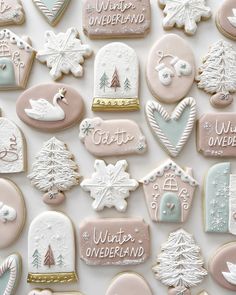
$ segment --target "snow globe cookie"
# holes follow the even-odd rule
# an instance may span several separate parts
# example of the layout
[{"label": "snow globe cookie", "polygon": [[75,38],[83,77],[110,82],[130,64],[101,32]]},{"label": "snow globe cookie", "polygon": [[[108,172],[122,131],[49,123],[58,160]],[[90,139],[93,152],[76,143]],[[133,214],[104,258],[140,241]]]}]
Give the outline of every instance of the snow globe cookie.
[{"label": "snow globe cookie", "polygon": [[222,34],[231,39],[236,40],[236,4],[234,0],[224,0],[219,9],[216,18],[216,23],[219,30]]},{"label": "snow globe cookie", "polygon": [[64,214],[54,211],[45,211],[37,216],[32,222],[29,229],[28,236],[28,283],[72,283],[77,281],[77,277],[75,269],[75,241],[73,224],[69,218]]},{"label": "snow globe cookie", "polygon": [[21,0],[1,0],[0,7],[0,26],[15,25],[19,25],[23,23],[25,19],[25,16]]},{"label": "snow globe cookie", "polygon": [[[199,285],[203,280],[207,274],[207,272],[203,266],[204,264],[203,258],[201,257],[200,248],[196,243],[192,235],[182,229],[177,230],[177,231],[170,233],[168,240],[163,245],[162,243],[161,252],[157,258],[157,265],[153,267],[153,271],[157,280],[161,281],[161,283],[169,287],[168,294],[171,295],[179,295],[177,294],[191,295],[190,288]],[[187,255],[183,255],[184,252]]]},{"label": "snow globe cookie", "polygon": [[173,34],[168,34],[157,41],[152,48],[149,53],[146,69],[146,76],[148,85],[151,92],[159,101],[166,103],[172,103],[180,101],[188,93],[192,86],[194,81],[196,68],[195,67],[195,58],[192,50],[186,41],[177,35]]},{"label": "snow globe cookie", "polygon": [[32,170],[28,177],[33,185],[40,191],[44,192],[43,199],[44,203],[51,205],[58,205],[65,201],[65,196],[64,191],[70,190],[74,186],[79,185],[79,177],[78,168],[77,164],[73,161],[74,156],[69,152],[65,143],[54,137],[49,140],[45,142],[40,152],[36,155],[36,159],[33,165]]},{"label": "snow globe cookie", "polygon": [[208,53],[203,60],[202,64],[199,69],[199,74],[197,78],[199,88],[212,95],[210,99],[210,102],[213,107],[219,108],[223,108],[228,106],[232,103],[233,99],[232,94],[236,92],[236,52],[232,44],[224,40],[220,40],[211,46]]},{"label": "snow globe cookie", "polygon": [[123,1],[111,0],[107,1],[91,0],[86,0],[83,4],[83,28],[84,32],[88,37],[92,39],[117,38],[143,37],[149,32],[151,24],[151,7],[150,0],[127,0]]},{"label": "snow globe cookie", "polygon": [[0,90],[4,90],[21,89],[25,88],[28,80],[28,78],[35,55],[35,50],[32,48],[30,39],[28,37],[24,37],[20,38],[8,29],[4,29],[0,31]]},{"label": "snow globe cookie", "polygon": [[209,271],[214,280],[222,287],[231,291],[236,291],[236,258],[235,254],[236,250],[236,242],[232,242],[226,244],[222,246],[215,252],[210,260],[209,265]]},{"label": "snow globe cookie", "polygon": [[163,222],[182,223],[186,221],[189,215],[195,191],[198,185],[197,181],[193,177],[192,168],[187,168],[184,170],[171,160],[170,159],[151,172],[140,181],[143,185],[144,192],[146,198],[146,202],[151,219],[155,222]]},{"label": "snow globe cookie", "polygon": [[47,132],[54,132],[63,130],[70,127],[79,122],[83,115],[84,105],[81,95],[72,87],[64,84],[56,83],[49,84],[42,84],[32,87],[21,94],[16,103],[16,111],[19,118],[25,123],[34,128]]},{"label": "snow globe cookie", "polygon": [[139,102],[139,61],[136,53],[132,48],[121,42],[115,42],[107,45],[100,49],[95,58],[94,79],[94,98],[92,108],[93,111],[132,111],[139,110],[140,107]]},{"label": "snow globe cookie", "polygon": [[178,28],[183,28],[186,34],[190,35],[194,35],[197,30],[197,24],[202,20],[206,20],[210,18],[212,14],[210,8],[206,6],[206,0],[158,0],[160,6],[163,10],[165,16],[163,20],[163,28],[167,30],[171,29],[175,26]]}]

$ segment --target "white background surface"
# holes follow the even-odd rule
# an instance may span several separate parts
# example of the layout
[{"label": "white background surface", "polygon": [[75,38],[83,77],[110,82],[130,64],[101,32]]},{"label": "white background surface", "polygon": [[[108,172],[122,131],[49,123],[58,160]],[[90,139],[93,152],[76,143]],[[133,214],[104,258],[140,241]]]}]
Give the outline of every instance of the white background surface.
[{"label": "white background surface", "polygon": [[[78,229],[80,221],[89,216],[112,217],[142,216],[151,226],[152,253],[150,259],[143,264],[133,267],[98,267],[86,266],[84,262],[80,260],[77,253],[77,267],[79,278],[79,285],[59,285],[49,286],[56,290],[79,290],[86,295],[104,295],[114,275],[122,271],[134,270],[144,276],[150,285],[155,295],[162,295],[167,294],[167,287],[156,281],[150,269],[155,262],[155,257],[160,251],[160,245],[167,239],[169,232],[177,229],[179,225],[152,224],[148,214],[141,185],[136,192],[132,193],[126,214],[119,214],[114,210],[106,210],[100,214],[94,213],[91,207],[92,201],[88,194],[82,191],[79,186],[67,193],[67,202],[57,209],[66,213],[73,220],[78,242]],[[148,89],[145,79],[145,66],[148,53],[153,43],[165,33],[162,28],[162,12],[159,8],[156,0],[152,0],[152,26],[150,34],[145,39],[125,40],[123,41],[133,47],[139,56],[141,73],[140,94],[142,108],[140,112],[130,113],[122,113],[96,114],[105,119],[118,118],[129,118],[139,122],[147,138],[149,150],[146,154],[139,156],[130,156],[126,157],[129,163],[129,170],[133,178],[140,179],[167,158],[167,154],[161,149],[147,126],[144,114],[144,106],[146,101],[153,98]],[[220,245],[236,239],[230,235],[205,234],[203,228],[202,205],[202,184],[204,175],[209,167],[218,161],[215,159],[206,159],[197,153],[195,145],[195,131],[186,146],[176,161],[181,166],[191,166],[194,170],[194,175],[201,185],[196,193],[190,217],[184,228],[195,235],[197,243],[201,246],[203,255],[207,266],[209,258]],[[21,236],[17,242],[7,249],[0,251],[0,256],[4,257],[14,252],[19,252],[23,257],[23,274],[16,295],[27,295],[31,287],[26,281],[27,275],[27,234],[29,225],[33,218],[41,212],[50,208],[41,201],[41,193],[31,186],[29,181],[24,173],[19,175],[10,175],[9,177],[18,184],[24,194],[27,208],[27,221]],[[13,120],[20,126],[26,137],[28,149],[28,167],[31,168],[35,153],[39,151],[44,141],[48,140],[52,135],[33,130],[18,119],[15,110],[15,101],[21,92],[0,92],[0,106],[4,116]],[[180,30],[171,30],[186,39],[194,50],[198,66],[201,59],[207,52],[209,45],[223,37],[218,31],[215,25],[214,18],[218,7],[222,0],[208,0],[208,5],[212,8],[214,17],[209,21],[203,22],[198,26],[197,34],[193,37],[188,37]],[[44,32],[51,28],[35,7],[31,0],[23,0],[27,20],[24,25],[10,28],[16,33],[29,35],[36,49],[42,48],[44,41]],[[78,125],[73,128],[56,134],[59,139],[65,141],[70,149],[74,154],[79,165],[81,175],[88,178],[93,171],[94,157],[88,153],[78,138]],[[81,18],[82,10],[82,3],[78,0],[71,0],[71,3],[59,24],[54,28],[55,32],[64,31],[73,25],[79,29],[83,42],[91,45],[95,54],[104,45],[111,41],[90,41],[82,32]],[[77,79],[71,76],[66,77],[61,81],[76,88],[83,95],[86,106],[86,116],[92,116],[91,107],[93,92],[93,70],[94,56],[85,62],[85,74],[83,78]],[[51,81],[47,67],[35,60],[27,88],[40,83],[47,83]],[[225,295],[234,293],[220,288],[209,275],[198,288],[191,290],[194,295],[204,289],[212,295]],[[196,83],[189,94],[197,100],[198,116],[205,112],[213,110],[208,102],[209,96],[197,88]],[[117,158],[106,158],[107,162],[115,162]],[[226,110],[232,112],[236,102]],[[236,162],[232,160],[234,173],[236,172]],[[172,105],[167,108],[171,110],[176,106]]]}]

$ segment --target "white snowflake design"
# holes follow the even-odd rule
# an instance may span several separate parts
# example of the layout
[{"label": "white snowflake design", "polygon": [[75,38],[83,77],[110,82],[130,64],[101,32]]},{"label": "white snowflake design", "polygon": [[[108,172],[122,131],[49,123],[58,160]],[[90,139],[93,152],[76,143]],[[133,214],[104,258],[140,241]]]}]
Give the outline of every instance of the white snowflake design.
[{"label": "white snowflake design", "polygon": [[211,9],[206,6],[206,0],[159,0],[160,5],[164,7],[164,11],[165,17],[163,21],[163,27],[168,30],[176,25],[179,29],[183,27],[186,33],[192,35],[196,33],[197,27],[197,23],[201,21],[202,18],[207,19],[211,17]]},{"label": "white snowflake design", "polygon": [[83,67],[80,65],[84,63],[84,57],[88,57],[93,53],[89,45],[83,45],[78,37],[79,36],[78,31],[74,28],[69,28],[66,33],[60,33],[56,35],[51,31],[47,31],[45,35],[46,42],[43,50],[39,51],[36,56],[39,61],[46,64],[51,69],[50,74],[54,80],[58,79],[64,74],[69,74],[70,72],[76,77],[81,77],[83,74]]},{"label": "white snowflake design", "polygon": [[81,183],[81,187],[86,191],[89,191],[92,198],[95,200],[92,205],[93,209],[97,211],[101,211],[106,207],[110,208],[115,207],[119,212],[123,212],[126,210],[127,206],[126,198],[129,197],[130,191],[134,191],[138,186],[138,182],[134,179],[130,179],[130,175],[126,171],[128,164],[125,160],[118,161],[115,165],[109,164],[108,166],[103,160],[95,160],[95,173],[93,174],[91,179],[86,179]]}]

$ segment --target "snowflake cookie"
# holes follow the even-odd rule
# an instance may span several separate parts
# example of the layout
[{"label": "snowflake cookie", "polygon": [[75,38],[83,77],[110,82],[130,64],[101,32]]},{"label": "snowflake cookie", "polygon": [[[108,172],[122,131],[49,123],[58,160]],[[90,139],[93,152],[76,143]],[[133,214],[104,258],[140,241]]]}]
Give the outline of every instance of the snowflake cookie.
[{"label": "snowflake cookie", "polygon": [[129,197],[130,191],[134,191],[138,186],[138,182],[134,179],[130,179],[130,175],[126,171],[128,164],[125,160],[118,161],[115,165],[109,164],[108,166],[103,160],[96,160],[94,165],[95,171],[91,179],[86,179],[81,183],[81,187],[86,191],[90,192],[91,196],[94,200],[92,207],[96,211],[101,211],[106,207],[110,208],[114,207],[120,212],[125,212],[127,207],[127,202],[124,200]]},{"label": "snowflake cookie", "polygon": [[36,58],[41,62],[47,64],[47,67],[51,69],[50,74],[53,79],[56,80],[62,77],[62,74],[69,74],[70,72],[76,77],[81,77],[83,74],[83,69],[81,65],[84,63],[84,58],[88,57],[93,53],[89,45],[83,45],[78,37],[80,36],[76,28],[69,28],[66,33],[60,33],[56,35],[53,31],[46,31],[45,38],[46,42],[43,50],[38,51]]},{"label": "snowflake cookie", "polygon": [[163,21],[163,25],[164,29],[172,29],[175,25],[179,28],[184,28],[186,34],[190,35],[194,35],[197,29],[197,23],[201,21],[201,19],[205,20],[211,17],[211,9],[206,6],[206,0],[159,0],[159,4],[163,11],[165,16]]}]

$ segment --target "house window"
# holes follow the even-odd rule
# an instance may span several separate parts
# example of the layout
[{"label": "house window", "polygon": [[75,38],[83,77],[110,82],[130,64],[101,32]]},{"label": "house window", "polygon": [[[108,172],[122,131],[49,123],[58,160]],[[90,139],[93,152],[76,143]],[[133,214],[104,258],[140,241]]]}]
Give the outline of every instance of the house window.
[{"label": "house window", "polygon": [[163,186],[163,190],[166,191],[178,191],[178,185],[176,179],[176,175],[174,174],[166,174],[165,176],[166,178]]},{"label": "house window", "polygon": [[3,40],[4,41],[0,41],[0,56],[3,57],[11,56],[10,50],[8,45],[7,41]]}]

